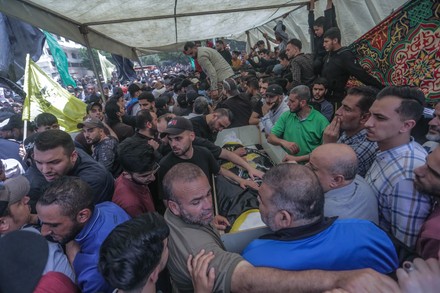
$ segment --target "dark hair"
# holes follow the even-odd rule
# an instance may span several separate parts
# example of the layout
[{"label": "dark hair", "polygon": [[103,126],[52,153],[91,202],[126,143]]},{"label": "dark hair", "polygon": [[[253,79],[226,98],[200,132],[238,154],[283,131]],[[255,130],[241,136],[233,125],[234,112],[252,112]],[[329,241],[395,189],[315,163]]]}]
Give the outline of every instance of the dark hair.
[{"label": "dark hair", "polygon": [[233,120],[233,115],[232,111],[226,108],[219,108],[212,112],[218,114],[219,117],[227,117],[231,123]]},{"label": "dark hair", "polygon": [[267,49],[263,49],[259,51],[259,54],[270,54],[270,51]]},{"label": "dark hair", "polygon": [[114,87],[113,90],[113,95],[109,98],[114,98],[118,99],[124,95],[122,89],[119,87]]},{"label": "dark hair", "polygon": [[178,95],[177,100],[178,105],[182,108],[186,108],[188,107],[188,103],[187,101],[186,94],[184,93],[182,93]]},{"label": "dark hair", "polygon": [[186,50],[191,49],[195,47],[196,47],[196,46],[194,42],[186,42],[184,46],[184,51],[188,51]]},{"label": "dark hair", "polygon": [[44,113],[41,113],[35,117],[34,122],[37,128],[43,126],[50,126],[56,123],[58,123],[56,116],[50,113]]},{"label": "dark hair", "polygon": [[285,51],[286,50],[283,50],[279,52],[278,57],[278,58],[283,60],[287,60],[289,59]]},{"label": "dark hair", "polygon": [[297,220],[303,219],[308,220],[317,217],[323,216],[324,204],[324,193],[318,179],[312,170],[305,166],[296,164],[284,163],[273,167],[264,175],[263,182],[273,191],[271,201],[278,210],[285,210],[292,214],[293,218]]},{"label": "dark hair", "polygon": [[153,119],[149,110],[143,109],[144,110],[140,110],[136,115],[136,128],[141,129],[145,129],[146,127],[146,123],[148,122],[152,123]]},{"label": "dark hair", "polygon": [[326,17],[323,16],[319,17],[314,21],[313,26],[324,27],[325,22],[325,18]]},{"label": "dark hair", "polygon": [[425,97],[423,93],[419,88],[407,86],[388,86],[380,91],[377,95],[378,100],[388,96],[393,96],[402,99],[401,105],[395,110],[400,116],[402,120],[406,120],[411,119],[417,121],[421,118],[423,114]]},{"label": "dark hair", "polygon": [[289,39],[288,44],[290,44],[296,47],[300,50],[302,49],[302,42],[298,39],[294,38],[290,40]]},{"label": "dark hair", "polygon": [[209,112],[209,106],[208,102],[206,98],[202,96],[201,96],[197,98],[196,98],[193,104],[193,112],[196,114],[208,114]]},{"label": "dark hair", "polygon": [[333,39],[337,39],[339,44],[340,42],[341,44],[341,33],[338,27],[333,27],[329,29],[323,34],[323,38]]},{"label": "dark hair", "polygon": [[142,89],[137,85],[138,84],[133,83],[129,85],[128,90],[128,91],[132,97],[133,97],[136,92]]},{"label": "dark hair", "polygon": [[224,45],[224,42],[222,40],[218,39],[217,41],[216,39],[216,43],[218,43]]},{"label": "dark hair", "polygon": [[54,149],[61,146],[64,150],[65,155],[69,156],[74,152],[75,148],[74,142],[69,134],[61,130],[56,129],[52,129],[37,134],[34,144],[34,148],[40,151],[45,151]]},{"label": "dark hair", "polygon": [[265,42],[262,40],[258,40],[260,41],[257,41],[256,45],[258,46],[263,45],[265,45]]},{"label": "dark hair", "polygon": [[348,95],[360,96],[361,97],[357,104],[357,105],[360,109],[362,114],[367,113],[368,113],[370,108],[375,100],[378,93],[378,89],[368,86],[361,86],[357,87],[353,87],[348,89],[347,94]]},{"label": "dark hair", "polygon": [[146,213],[116,226],[103,242],[100,248],[99,265],[99,270],[103,277],[112,287],[128,291],[142,288],[146,283],[150,275],[159,264],[165,247],[163,242],[169,235],[170,231],[163,217],[156,213]]},{"label": "dark hair", "polygon": [[178,181],[183,182],[192,182],[196,179],[202,177],[206,177],[206,176],[202,169],[196,165],[191,163],[179,163],[171,168],[166,174],[162,182],[164,194],[164,199],[173,201],[178,202],[173,192],[173,184]]},{"label": "dark hair", "polygon": [[326,78],[323,77],[319,77],[314,80],[313,85],[317,84],[321,85],[325,85],[324,86],[327,90],[328,86],[328,82]]},{"label": "dark hair", "polygon": [[154,102],[155,100],[155,98],[153,94],[151,94],[153,93],[148,91],[144,91],[138,96],[138,100],[148,100],[150,102]]},{"label": "dark hair", "polygon": [[154,163],[155,163],[154,150],[150,145],[148,145],[144,139],[134,137],[130,137],[121,142],[118,146],[118,158],[120,163],[122,167],[125,171],[130,172],[142,173],[147,171],[152,170]]},{"label": "dark hair", "polygon": [[107,119],[108,125],[111,127],[117,123],[120,122],[120,119],[117,113],[121,112],[120,111],[120,105],[115,102],[112,100],[113,101],[108,101],[105,106],[105,112]]},{"label": "dark hair", "polygon": [[[73,220],[80,211],[87,208],[93,212],[94,208],[94,197],[93,192],[89,185],[78,177],[64,176],[49,183],[42,196],[38,200],[37,204],[39,205],[46,206],[54,204],[59,205],[63,214]],[[43,133],[49,132],[47,131]]]},{"label": "dark hair", "polygon": [[248,78],[246,82],[246,85],[250,88],[254,89],[259,90],[259,82],[257,78],[255,77],[250,77],[252,78]]},{"label": "dark hair", "polygon": [[289,94],[293,94],[297,95],[297,99],[301,101],[302,100],[309,102],[310,100],[311,95],[310,88],[304,85],[299,85],[291,89]]}]

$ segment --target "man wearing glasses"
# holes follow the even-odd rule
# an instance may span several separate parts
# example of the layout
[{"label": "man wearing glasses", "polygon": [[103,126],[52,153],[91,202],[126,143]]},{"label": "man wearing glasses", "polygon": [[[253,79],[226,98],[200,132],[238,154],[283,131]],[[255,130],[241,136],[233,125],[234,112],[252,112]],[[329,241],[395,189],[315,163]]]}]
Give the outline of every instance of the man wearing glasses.
[{"label": "man wearing glasses", "polygon": [[124,209],[131,217],[135,217],[147,212],[156,211],[152,195],[148,185],[156,179],[155,175],[159,169],[159,165],[155,160],[154,153],[154,149],[143,140],[134,138],[128,138],[118,146],[118,157],[123,170],[122,174],[115,180],[115,192],[113,196],[112,201]]}]

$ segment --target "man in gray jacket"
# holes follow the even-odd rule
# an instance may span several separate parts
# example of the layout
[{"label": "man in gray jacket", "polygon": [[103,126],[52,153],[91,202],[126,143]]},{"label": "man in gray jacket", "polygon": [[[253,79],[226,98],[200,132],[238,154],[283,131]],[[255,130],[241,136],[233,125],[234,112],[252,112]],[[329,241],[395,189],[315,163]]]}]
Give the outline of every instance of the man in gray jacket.
[{"label": "man in gray jacket", "polygon": [[227,78],[231,77],[234,73],[231,67],[228,63],[218,51],[214,49],[206,47],[198,47],[192,42],[187,42],[184,46],[184,54],[189,56],[195,59],[209,78],[211,85],[211,90],[210,95],[212,99],[217,100],[218,97],[221,90],[219,92],[218,86],[221,82]]}]

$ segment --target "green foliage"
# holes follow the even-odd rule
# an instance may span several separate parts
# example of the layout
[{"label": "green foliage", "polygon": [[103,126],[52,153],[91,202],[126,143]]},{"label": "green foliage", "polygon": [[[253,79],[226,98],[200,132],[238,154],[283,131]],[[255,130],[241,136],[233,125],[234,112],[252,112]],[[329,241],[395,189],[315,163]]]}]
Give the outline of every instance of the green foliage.
[{"label": "green foliage", "polygon": [[[80,48],[80,49],[79,53],[82,60],[82,66],[85,67],[90,70],[93,71],[93,67],[87,51],[87,48]],[[97,67],[98,72],[101,73],[102,71],[99,60],[98,56],[98,52],[96,49],[92,49],[92,52],[93,58]],[[109,61],[115,65],[115,64],[111,56],[111,54],[104,51],[100,51],[100,54],[106,57]]]}]

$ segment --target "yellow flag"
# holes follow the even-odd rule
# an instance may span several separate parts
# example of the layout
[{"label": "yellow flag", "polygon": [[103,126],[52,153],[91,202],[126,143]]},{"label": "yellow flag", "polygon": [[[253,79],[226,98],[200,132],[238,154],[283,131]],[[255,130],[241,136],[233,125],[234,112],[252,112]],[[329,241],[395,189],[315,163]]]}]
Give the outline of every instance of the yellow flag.
[{"label": "yellow flag", "polygon": [[98,55],[101,67],[104,80],[104,82],[108,82],[107,81],[112,79],[112,72],[115,71],[115,65],[114,65],[104,56],[99,53],[99,51],[98,50]]},{"label": "yellow flag", "polygon": [[83,121],[83,118],[86,114],[86,104],[74,96],[46,74],[40,67],[33,62],[31,58],[27,54],[26,63],[24,85],[24,90],[27,94],[23,105],[23,112],[22,119],[31,121],[39,114],[44,112],[53,114],[57,117],[60,127],[67,132],[74,132],[78,131],[77,124]]}]

